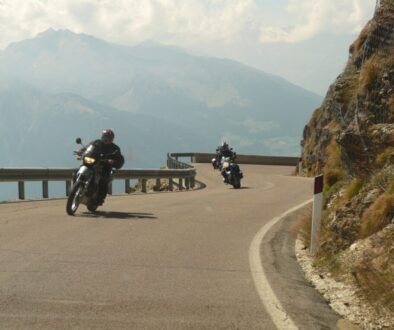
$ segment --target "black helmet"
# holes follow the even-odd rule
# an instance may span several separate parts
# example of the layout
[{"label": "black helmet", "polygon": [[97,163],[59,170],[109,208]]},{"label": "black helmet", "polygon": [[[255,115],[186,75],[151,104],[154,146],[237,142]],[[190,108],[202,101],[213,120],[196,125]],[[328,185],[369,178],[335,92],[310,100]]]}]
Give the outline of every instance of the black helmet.
[{"label": "black helmet", "polygon": [[223,142],[221,148],[224,150],[228,149],[229,147],[227,143],[225,142]]},{"label": "black helmet", "polygon": [[101,141],[105,143],[112,143],[114,139],[115,136],[113,131],[110,129],[103,129],[101,137]]}]

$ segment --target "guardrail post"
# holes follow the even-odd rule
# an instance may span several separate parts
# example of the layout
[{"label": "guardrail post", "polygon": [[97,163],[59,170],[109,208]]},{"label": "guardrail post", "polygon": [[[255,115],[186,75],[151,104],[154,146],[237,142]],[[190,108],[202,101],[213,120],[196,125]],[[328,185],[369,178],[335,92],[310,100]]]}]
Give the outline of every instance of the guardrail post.
[{"label": "guardrail post", "polygon": [[42,183],[42,195],[45,200],[46,197],[47,199],[49,195],[48,182],[47,180],[43,180]]},{"label": "guardrail post", "polygon": [[20,200],[24,200],[25,198],[25,190],[24,181],[18,181],[18,192],[19,198]]},{"label": "guardrail post", "polygon": [[173,191],[173,179],[171,178],[169,178],[169,190],[172,191]]},{"label": "guardrail post", "polygon": [[143,193],[147,193],[147,179],[142,179],[141,182],[141,190]]},{"label": "guardrail post", "polygon": [[187,177],[185,179],[185,185],[186,189],[188,189],[189,191],[190,187],[190,179],[191,178]]},{"label": "guardrail post", "polygon": [[195,176],[192,176],[190,179],[191,182],[190,183],[191,188],[193,189],[195,186]]},{"label": "guardrail post", "polygon": [[181,178],[179,178],[179,190],[183,190],[183,179]]},{"label": "guardrail post", "polygon": [[125,179],[125,191],[126,195],[128,193],[130,193],[130,179]]},{"label": "guardrail post", "polygon": [[71,186],[71,182],[70,180],[66,180],[66,196],[68,197],[70,194]]},{"label": "guardrail post", "polygon": [[161,182],[160,178],[157,178],[156,181],[155,189],[158,191],[159,191],[161,186]]},{"label": "guardrail post", "polygon": [[108,188],[108,194],[111,195],[112,195],[112,190],[113,186],[112,188],[112,183],[113,182],[109,183]]}]

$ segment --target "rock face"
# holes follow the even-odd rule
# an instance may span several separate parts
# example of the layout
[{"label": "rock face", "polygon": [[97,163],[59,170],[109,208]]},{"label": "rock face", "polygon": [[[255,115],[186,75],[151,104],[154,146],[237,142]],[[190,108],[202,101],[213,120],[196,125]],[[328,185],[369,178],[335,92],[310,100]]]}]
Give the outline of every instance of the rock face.
[{"label": "rock face", "polygon": [[[394,249],[393,245],[394,231],[394,153],[394,0],[382,0],[378,2],[374,17],[365,27],[356,41],[350,46],[348,63],[344,71],[330,87],[323,103],[314,113],[304,129],[302,143],[302,163],[304,175],[324,174],[325,184],[325,204],[319,254],[315,258],[325,261],[320,263],[338,276],[349,276],[376,309],[377,313],[382,313],[394,323]],[[353,253],[356,246],[357,253]]]}]

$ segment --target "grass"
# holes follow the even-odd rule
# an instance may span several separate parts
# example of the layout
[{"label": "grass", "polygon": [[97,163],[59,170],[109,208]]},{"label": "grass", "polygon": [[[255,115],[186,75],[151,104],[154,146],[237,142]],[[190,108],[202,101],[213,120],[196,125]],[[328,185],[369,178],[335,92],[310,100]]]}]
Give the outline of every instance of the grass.
[{"label": "grass", "polygon": [[366,61],[362,67],[360,74],[360,94],[365,95],[371,88],[376,82],[379,74],[382,67],[381,63],[378,59],[378,55],[373,55]]},{"label": "grass", "polygon": [[393,194],[394,196],[394,184],[393,180],[389,186],[388,185],[387,192],[389,194]]},{"label": "grass", "polygon": [[345,172],[342,164],[340,148],[338,144],[333,140],[327,148],[327,158],[323,173],[324,177],[325,191],[327,191],[336,183],[344,179],[345,177]]},{"label": "grass", "polygon": [[371,182],[378,187],[383,190],[387,190],[394,181],[394,175],[393,171],[389,168],[385,168],[371,178]]},{"label": "grass", "polygon": [[389,194],[385,193],[380,196],[377,199],[363,214],[361,219],[360,234],[359,232],[360,238],[364,238],[368,237],[384,228],[388,224],[390,223],[392,218],[394,215],[394,194]]},{"label": "grass", "polygon": [[374,306],[379,306],[379,309],[384,308],[391,313],[394,313],[394,249],[392,243],[394,240],[394,227],[387,229],[384,235],[381,235],[381,239],[384,243],[380,247],[374,254],[364,254],[364,259],[352,270],[355,278],[358,284],[362,289],[365,295]]},{"label": "grass", "polygon": [[343,103],[346,112],[350,107],[351,105],[355,101],[360,88],[359,85],[359,80],[357,74],[353,74],[346,87],[339,92],[341,93],[340,98]]},{"label": "grass", "polygon": [[389,146],[391,147],[386,148],[383,152],[378,155],[376,159],[376,163],[377,165],[382,167],[383,166],[387,163],[390,158],[390,157],[394,155],[394,147]]},{"label": "grass", "polygon": [[304,243],[307,247],[310,247],[311,232],[312,212],[312,208],[308,207],[297,219],[293,228],[292,229],[292,233],[293,231],[295,238],[298,234],[299,235]]},{"label": "grass", "polygon": [[359,193],[363,186],[363,181],[357,178],[350,183],[350,184],[346,190],[345,195],[348,200],[352,199],[355,196]]},{"label": "grass", "polygon": [[318,268],[322,268],[328,271],[333,275],[339,275],[341,271],[342,267],[342,265],[340,259],[338,255],[319,255],[314,261],[313,265]]},{"label": "grass", "polygon": [[390,312],[394,312],[394,287],[393,285],[394,279],[392,276],[388,276],[375,271],[368,266],[369,262],[364,262],[364,266],[357,267],[353,271],[354,276],[358,284],[361,288],[367,298],[372,304],[380,314],[382,307],[390,311]]},{"label": "grass", "polygon": [[364,96],[369,90],[371,90],[376,83],[381,77],[384,73],[394,68],[394,58],[387,49],[382,49],[384,50],[379,51],[370,57],[364,64],[361,69],[360,74],[360,84],[359,93]]},{"label": "grass", "polygon": [[394,122],[394,96],[393,96],[389,99],[388,104],[388,121],[390,122]]}]

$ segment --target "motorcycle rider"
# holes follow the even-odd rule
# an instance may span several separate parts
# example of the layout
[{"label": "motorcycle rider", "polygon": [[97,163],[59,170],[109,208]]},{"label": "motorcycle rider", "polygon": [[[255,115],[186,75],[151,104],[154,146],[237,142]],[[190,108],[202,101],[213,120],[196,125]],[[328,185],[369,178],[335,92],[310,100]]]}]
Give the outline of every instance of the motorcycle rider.
[{"label": "motorcycle rider", "polygon": [[[236,152],[234,152],[232,148],[229,148],[229,144],[224,141],[221,145],[217,147],[216,151],[216,155],[212,162],[214,168],[219,168],[220,166],[222,157],[229,157],[232,162],[236,159]],[[221,175],[223,176],[223,180],[225,183],[229,183],[228,182],[227,176],[224,169],[221,169]]]},{"label": "motorcycle rider", "polygon": [[113,130],[107,128],[102,130],[101,138],[90,142],[86,148],[82,148],[76,152],[80,157],[89,145],[93,145],[99,149],[105,160],[103,165],[99,183],[98,192],[97,205],[102,205],[108,192],[108,186],[110,182],[111,178],[111,172],[112,168],[119,169],[123,166],[124,162],[124,158],[119,147],[113,142],[115,137]]}]

